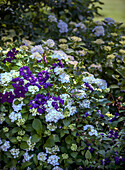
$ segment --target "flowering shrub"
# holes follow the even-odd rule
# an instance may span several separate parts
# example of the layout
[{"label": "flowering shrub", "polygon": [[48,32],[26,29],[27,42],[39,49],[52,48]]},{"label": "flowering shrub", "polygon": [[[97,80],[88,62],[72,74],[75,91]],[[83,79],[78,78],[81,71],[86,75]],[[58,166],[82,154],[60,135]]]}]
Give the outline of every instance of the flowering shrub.
[{"label": "flowering shrub", "polygon": [[[122,127],[123,121],[123,117],[117,112],[111,112],[109,106],[111,100],[107,99],[110,89],[108,88],[105,80],[97,78],[92,74],[84,70],[78,77],[79,71],[76,66],[78,63],[73,56],[68,55],[62,51],[57,49],[54,41],[50,39],[41,44],[33,46],[32,42],[24,40],[21,46],[8,46],[1,48],[1,71],[0,78],[1,88],[0,99],[1,103],[0,126],[1,127],[0,134],[1,163],[1,167],[5,168],[26,169],[51,169],[55,170],[70,169],[82,169],[89,168],[110,169],[114,168],[118,169],[123,166],[124,161],[123,154],[123,143],[124,135]],[[85,52],[80,52],[81,56]],[[76,39],[72,36],[72,40]],[[59,41],[64,42],[64,40]]]}]

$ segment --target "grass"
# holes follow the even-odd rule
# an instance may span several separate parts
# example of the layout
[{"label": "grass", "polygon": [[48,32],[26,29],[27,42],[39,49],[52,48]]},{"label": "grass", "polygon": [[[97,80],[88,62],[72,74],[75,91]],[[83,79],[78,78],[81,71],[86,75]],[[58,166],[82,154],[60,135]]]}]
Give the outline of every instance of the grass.
[{"label": "grass", "polygon": [[120,22],[124,23],[124,27],[125,25],[125,0],[100,0],[105,4],[100,7],[104,8],[98,12],[103,16],[101,17],[96,17],[95,20],[101,20],[106,17],[108,17],[113,18],[116,22]]}]

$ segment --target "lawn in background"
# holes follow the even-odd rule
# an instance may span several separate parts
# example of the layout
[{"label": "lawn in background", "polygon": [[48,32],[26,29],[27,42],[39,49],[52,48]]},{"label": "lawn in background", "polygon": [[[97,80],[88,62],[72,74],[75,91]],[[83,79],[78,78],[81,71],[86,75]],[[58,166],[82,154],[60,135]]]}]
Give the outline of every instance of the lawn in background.
[{"label": "lawn in background", "polygon": [[125,25],[125,0],[100,0],[105,4],[101,6],[102,8],[103,9],[98,12],[103,16],[101,17],[96,17],[95,20],[101,20],[106,17],[108,17],[113,18],[116,22],[120,22],[124,23],[124,27]]}]

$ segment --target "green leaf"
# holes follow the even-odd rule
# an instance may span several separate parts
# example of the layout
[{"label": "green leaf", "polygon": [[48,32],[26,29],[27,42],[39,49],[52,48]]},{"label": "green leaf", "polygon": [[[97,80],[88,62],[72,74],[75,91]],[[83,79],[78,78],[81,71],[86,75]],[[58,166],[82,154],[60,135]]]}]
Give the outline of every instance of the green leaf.
[{"label": "green leaf", "polygon": [[11,136],[10,141],[15,144],[18,143],[16,137],[12,137]]},{"label": "green leaf", "polygon": [[27,143],[25,142],[21,142],[20,147],[22,149],[28,149],[29,147]]},{"label": "green leaf", "polygon": [[117,85],[112,85],[110,86],[109,87],[109,88],[114,89],[119,88],[119,86]]},{"label": "green leaf", "polygon": [[102,150],[97,151],[102,155],[105,156],[105,152],[106,151]]},{"label": "green leaf", "polygon": [[34,131],[34,130],[30,124],[27,124],[25,130],[29,132]]},{"label": "green leaf", "polygon": [[71,155],[73,158],[77,158],[76,157],[78,154],[78,152],[72,152]]},{"label": "green leaf", "polygon": [[69,126],[70,122],[69,120],[65,119],[64,118],[63,123],[65,126]]},{"label": "green leaf", "polygon": [[53,147],[55,144],[52,134],[47,140],[44,146],[45,147]]},{"label": "green leaf", "polygon": [[32,126],[36,131],[37,133],[41,135],[42,131],[42,124],[40,120],[38,119],[34,119],[33,124],[32,122]]},{"label": "green leaf", "polygon": [[71,138],[69,134],[65,139],[65,142],[68,144],[72,143],[71,142]]},{"label": "green leaf", "polygon": [[53,135],[53,138],[54,142],[60,142],[59,136],[57,135]]},{"label": "green leaf", "polygon": [[87,150],[85,154],[85,158],[90,160],[92,157],[92,156],[89,150]]},{"label": "green leaf", "polygon": [[21,130],[20,129],[19,127],[14,127],[12,130],[12,134],[16,133]]},{"label": "green leaf", "polygon": [[33,161],[37,167],[38,164],[38,159],[35,153],[33,157]]},{"label": "green leaf", "polygon": [[35,134],[31,137],[31,142],[36,143],[40,141],[41,137],[39,135]]},{"label": "green leaf", "polygon": [[23,164],[22,162],[21,170],[25,170],[24,169],[32,164],[32,162],[24,162]]},{"label": "green leaf", "polygon": [[25,134],[22,139],[22,141],[27,141],[29,139],[29,135],[27,135]]}]

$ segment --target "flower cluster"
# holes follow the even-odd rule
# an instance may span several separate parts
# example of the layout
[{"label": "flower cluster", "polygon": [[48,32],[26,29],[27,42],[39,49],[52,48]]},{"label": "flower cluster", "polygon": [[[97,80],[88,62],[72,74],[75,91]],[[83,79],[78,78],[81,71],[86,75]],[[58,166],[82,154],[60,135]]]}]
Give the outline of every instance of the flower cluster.
[{"label": "flower cluster", "polygon": [[[96,165],[103,166],[113,164],[122,165],[124,160],[120,157],[122,155],[119,150],[121,146],[122,137],[120,130],[117,126],[121,121],[119,111],[114,112],[113,108],[109,109],[110,102],[107,98],[109,90],[107,87],[107,82],[84,70],[79,76],[79,63],[75,60],[75,56],[68,55],[64,52],[60,50],[54,50],[55,42],[50,39],[45,41],[40,45],[33,46],[28,42],[24,42],[27,46],[27,50],[22,49],[22,45],[19,49],[18,56],[15,54],[15,60],[19,62],[11,62],[9,66],[4,68],[0,75],[1,89],[0,98],[1,102],[0,127],[2,127],[0,131],[0,147],[2,155],[2,164],[8,168],[13,168],[13,162],[17,168],[37,169],[39,168],[46,169],[61,170],[67,168],[72,169],[72,165],[76,170],[79,165],[86,168],[91,166],[97,168]],[[74,41],[76,43],[80,43],[81,39],[71,35],[70,41]],[[83,49],[78,56],[85,52],[85,57],[90,53]],[[80,24],[76,27],[83,29],[83,25]],[[110,154],[114,155],[109,160],[109,156]],[[99,159],[95,159],[95,155],[98,155]],[[67,41],[61,39],[62,43]],[[11,158],[12,162],[7,163]],[[52,22],[56,22],[56,20],[51,20]],[[110,149],[114,147],[114,151]],[[114,154],[117,150],[118,154]],[[65,28],[60,28],[67,29],[66,25]]]}]

